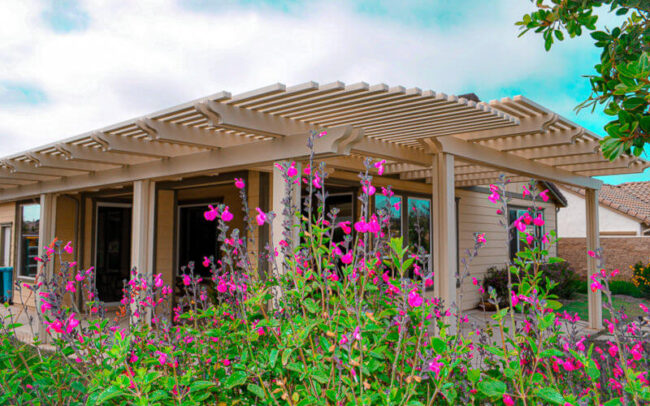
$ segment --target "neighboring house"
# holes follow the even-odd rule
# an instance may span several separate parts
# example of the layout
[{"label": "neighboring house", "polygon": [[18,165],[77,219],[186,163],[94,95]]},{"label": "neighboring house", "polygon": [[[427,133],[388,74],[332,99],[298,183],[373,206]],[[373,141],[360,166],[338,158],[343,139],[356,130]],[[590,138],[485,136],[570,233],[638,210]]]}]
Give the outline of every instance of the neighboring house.
[{"label": "neighboring house", "polygon": [[[100,299],[113,303],[119,298],[122,280],[128,277],[131,265],[149,273],[161,273],[166,283],[175,283],[182,264],[215,253],[214,224],[201,219],[207,204],[226,203],[236,215],[241,207],[233,179],[239,176],[247,181],[249,207],[280,213],[283,185],[274,162],[293,159],[304,166],[308,153],[306,146],[309,130],[327,130],[327,135],[314,141],[315,159],[328,164],[329,207],[339,207],[341,216],[354,221],[358,215],[359,177],[365,158],[386,160],[385,175],[373,179],[374,186],[392,186],[403,208],[393,213],[395,226],[408,243],[413,222],[409,208],[417,207],[425,214],[423,222],[435,273],[433,294],[449,303],[459,301],[454,275],[461,255],[474,244],[474,232],[485,232],[489,242],[470,266],[471,275],[480,278],[489,266],[506,264],[511,250],[494,205],[488,201],[489,187],[503,172],[515,182],[525,182],[532,178],[586,189],[587,223],[593,225],[597,218],[596,192],[602,184],[594,175],[642,172],[650,163],[626,154],[611,163],[598,153],[598,136],[522,96],[484,103],[472,95],[457,97],[435,92],[378,85],[310,82],[291,87],[279,84],[233,96],[224,92],[5,157],[0,160],[0,207],[5,265],[13,265],[17,281],[34,281],[34,256],[55,237],[72,242],[76,249],[73,259],[82,267],[96,266]],[[253,230],[259,239],[258,251],[268,243],[279,244],[282,215],[273,224],[272,242],[268,226]],[[549,202],[539,202],[549,231],[556,226],[556,207],[563,204],[559,193]],[[469,277],[463,290],[463,309],[476,305],[479,295]],[[592,327],[601,326],[600,295],[589,294]],[[510,186],[513,208],[525,209],[530,203],[522,199],[520,187]],[[598,234],[591,232],[588,239],[590,249],[598,247]],[[238,216],[231,225],[244,229]]]},{"label": "neighboring house", "polygon": [[[647,263],[650,259],[650,181],[632,182],[615,185],[604,184],[598,193],[600,240],[607,268],[621,270],[620,278],[629,280],[633,277],[630,266],[640,261]],[[570,262],[579,273],[586,275],[586,260],[583,254],[586,249],[585,240],[586,234],[585,221],[585,195],[582,189],[564,186],[564,190],[569,205],[558,212],[558,235],[562,238],[558,245],[558,254]]]}]

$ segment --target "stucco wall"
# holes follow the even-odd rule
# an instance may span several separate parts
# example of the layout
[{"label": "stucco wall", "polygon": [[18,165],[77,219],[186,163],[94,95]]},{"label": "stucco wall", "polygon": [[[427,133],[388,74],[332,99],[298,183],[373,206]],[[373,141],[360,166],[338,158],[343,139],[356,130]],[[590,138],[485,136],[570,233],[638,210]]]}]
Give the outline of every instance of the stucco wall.
[{"label": "stucco wall", "polygon": [[[561,237],[586,237],[586,225],[585,202],[584,198],[574,192],[564,189],[561,190],[567,199],[568,203],[567,207],[560,209],[558,215],[558,235]],[[641,228],[639,222],[632,218],[615,211],[600,204],[599,209],[599,227],[601,233],[615,232],[619,233],[623,232],[635,235],[639,235]]]},{"label": "stucco wall", "polygon": [[[600,242],[605,261],[605,269],[609,270],[620,269],[619,279],[626,280],[631,280],[632,274],[630,266],[641,260],[646,263],[650,261],[650,236],[645,237],[601,237]],[[582,277],[586,279],[586,261],[587,257],[586,250],[585,238],[562,238],[558,244],[558,250],[559,256],[567,260]]]}]

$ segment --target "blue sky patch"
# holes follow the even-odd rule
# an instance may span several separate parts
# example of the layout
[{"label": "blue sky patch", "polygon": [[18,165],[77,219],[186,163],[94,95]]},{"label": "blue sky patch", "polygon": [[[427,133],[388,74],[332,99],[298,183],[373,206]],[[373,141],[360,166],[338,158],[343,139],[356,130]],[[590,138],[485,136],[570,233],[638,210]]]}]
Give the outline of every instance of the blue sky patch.
[{"label": "blue sky patch", "polygon": [[24,83],[10,82],[6,82],[0,81],[0,105],[6,106],[29,105],[38,105],[47,102],[47,97],[44,91],[33,85]]},{"label": "blue sky patch", "polygon": [[81,31],[87,28],[89,23],[89,16],[77,0],[51,0],[47,8],[43,11],[42,16],[44,20],[53,31],[60,33],[66,33],[74,31]]}]

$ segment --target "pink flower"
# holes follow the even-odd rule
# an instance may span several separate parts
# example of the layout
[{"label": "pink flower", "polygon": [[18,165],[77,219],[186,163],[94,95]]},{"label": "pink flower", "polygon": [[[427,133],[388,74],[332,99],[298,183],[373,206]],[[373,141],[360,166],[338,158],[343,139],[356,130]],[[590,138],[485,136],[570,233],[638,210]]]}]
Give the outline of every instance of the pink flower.
[{"label": "pink flower", "polygon": [[204,258],[202,262],[202,265],[207,268],[208,267],[210,267],[210,263],[211,263],[209,259],[209,258],[204,256]]},{"label": "pink flower", "polygon": [[474,286],[477,286],[478,284],[478,280],[474,277],[472,277],[472,282]]},{"label": "pink flower", "polygon": [[385,170],[384,165],[386,162],[385,160],[380,160],[374,164],[375,168],[379,169],[378,170],[378,175],[381,176],[383,175],[384,171]]},{"label": "pink flower", "polygon": [[341,261],[345,264],[348,265],[352,263],[353,259],[353,257],[352,252],[349,252],[347,253],[341,257]]},{"label": "pink flower", "polygon": [[503,398],[504,405],[509,406],[514,406],[515,403],[514,402],[512,398],[512,397],[507,394],[505,394],[504,393]]},{"label": "pink flower", "polygon": [[511,292],[512,306],[516,306],[519,302],[519,297],[516,295],[514,291]]},{"label": "pink flower", "polygon": [[339,225],[343,231],[346,235],[349,235],[351,232],[350,222],[348,221],[343,222],[339,223]]},{"label": "pink flower", "polygon": [[479,233],[478,235],[477,233],[476,241],[479,243],[485,243],[487,242],[485,238],[485,233]]},{"label": "pink flower", "polygon": [[616,357],[618,352],[618,348],[616,346],[612,345],[610,345],[608,349],[609,350],[607,350],[611,357]]},{"label": "pink flower", "polygon": [[542,242],[545,244],[549,244],[550,242],[549,238],[548,240],[548,235],[550,234],[546,233],[545,233],[542,238]]},{"label": "pink flower", "polygon": [[594,258],[596,257],[596,253],[594,251],[590,250],[587,251],[589,252],[587,252],[590,257]]},{"label": "pink flower", "polygon": [[290,179],[291,178],[295,177],[298,173],[298,172],[295,165],[297,164],[294,162],[293,161],[287,170],[287,175]]},{"label": "pink flower", "polygon": [[596,292],[599,290],[603,289],[603,285],[599,282],[598,281],[594,281],[591,285],[591,288],[592,292]]},{"label": "pink flower", "polygon": [[422,305],[423,301],[423,299],[414,288],[409,294],[408,298],[408,302],[411,307],[418,307]]},{"label": "pink flower", "polygon": [[69,240],[68,242],[63,248],[63,249],[66,253],[71,254],[73,253],[73,249]]},{"label": "pink flower", "polygon": [[526,234],[526,241],[529,246],[532,245],[533,241],[534,241],[534,237],[531,235],[527,233]]},{"label": "pink flower", "polygon": [[68,334],[72,332],[79,324],[80,323],[79,320],[76,319],[74,314],[72,314],[68,317],[67,322],[66,331]]},{"label": "pink flower", "polygon": [[500,196],[498,192],[492,192],[489,196],[488,198],[490,202],[495,203],[496,203],[500,200]]},{"label": "pink flower", "polygon": [[225,222],[227,222],[231,221],[234,217],[234,215],[233,214],[229,212],[229,208],[227,205],[221,215],[221,219]]},{"label": "pink flower", "polygon": [[209,210],[205,212],[204,213],[204,218],[208,221],[214,221],[218,215],[218,209],[213,207],[212,205],[209,205]]},{"label": "pink flower", "polygon": [[370,185],[363,185],[362,188],[363,193],[369,195],[369,196],[373,195],[376,191],[376,189],[374,186]]},{"label": "pink flower", "polygon": [[364,233],[369,231],[369,225],[362,219],[357,222],[354,225],[355,230],[360,233]]},{"label": "pink flower", "polygon": [[158,360],[161,366],[165,365],[165,364],[167,361],[168,355],[162,352],[158,351],[156,351],[156,355],[158,355]]},{"label": "pink flower", "polygon": [[521,232],[525,232],[526,228],[526,224],[521,220],[525,217],[523,216],[522,216],[517,219],[513,223],[516,229]]},{"label": "pink flower", "polygon": [[66,286],[66,291],[74,293],[76,292],[75,282],[73,281],[67,281]]},{"label": "pink flower", "polygon": [[527,186],[523,186],[523,197],[526,197],[530,195],[530,191],[528,190]]},{"label": "pink flower", "polygon": [[348,343],[349,340],[348,339],[346,335],[344,334],[339,342],[339,345],[342,346]]},{"label": "pink flower", "polygon": [[427,278],[425,281],[425,287],[428,287],[433,286],[434,283],[432,278]]},{"label": "pink flower", "polygon": [[154,285],[157,289],[158,288],[162,287],[164,283],[162,278],[162,274],[160,273],[159,273],[155,275],[154,281]]},{"label": "pink flower", "polygon": [[386,188],[381,186],[382,194],[387,197],[392,197],[394,194],[390,188],[391,187]]},{"label": "pink flower", "polygon": [[315,176],[312,183],[313,183],[313,186],[319,189],[322,187],[321,180],[317,173]]},{"label": "pink flower", "polygon": [[256,208],[256,209],[258,213],[256,217],[257,222],[259,226],[263,226],[265,224],[266,218],[267,218],[265,213],[259,208]]},{"label": "pink flower", "polygon": [[436,378],[438,378],[441,370],[445,363],[439,362],[442,357],[443,356],[439,355],[429,362],[428,369],[436,374]]},{"label": "pink flower", "polygon": [[649,313],[650,311],[648,307],[642,303],[640,303],[639,306],[645,313]]},{"label": "pink flower", "polygon": [[355,340],[360,341],[361,339],[360,328],[361,327],[357,326],[354,331],[352,335],[352,338]]},{"label": "pink flower", "polygon": [[533,224],[536,226],[543,226],[545,223],[543,219],[542,218],[541,213],[533,220]]},{"label": "pink flower", "polygon": [[321,138],[326,135],[327,135],[327,131],[323,131],[319,133],[318,136],[320,138]]},{"label": "pink flower", "polygon": [[191,279],[189,275],[185,274],[183,276],[183,282],[185,286],[189,286],[191,283]]},{"label": "pink flower", "polygon": [[542,191],[539,195],[541,198],[542,196],[543,201],[546,202],[549,200],[548,192],[549,192],[547,188],[546,190]]},{"label": "pink flower", "polygon": [[243,189],[245,186],[245,184],[242,178],[235,178],[235,187],[239,189]]}]

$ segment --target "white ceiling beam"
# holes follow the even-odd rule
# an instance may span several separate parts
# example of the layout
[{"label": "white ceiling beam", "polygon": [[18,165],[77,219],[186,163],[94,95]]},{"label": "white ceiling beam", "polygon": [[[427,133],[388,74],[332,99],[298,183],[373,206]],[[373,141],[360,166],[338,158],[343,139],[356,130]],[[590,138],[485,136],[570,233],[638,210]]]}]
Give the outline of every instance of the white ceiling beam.
[{"label": "white ceiling beam", "polygon": [[595,141],[579,142],[579,139],[575,144],[560,146],[554,146],[526,149],[528,150],[519,150],[512,153],[518,156],[529,159],[550,158],[572,156],[588,154],[596,154],[599,148],[599,143]]},{"label": "white ceiling beam", "polygon": [[502,138],[489,140],[480,142],[480,144],[501,151],[512,151],[526,149],[560,145],[572,144],[585,133],[584,127],[570,130],[550,131],[543,133],[537,133],[518,136],[510,136]]},{"label": "white ceiling beam", "polygon": [[208,101],[195,104],[195,109],[205,116],[214,127],[273,137],[281,137],[298,134],[305,134],[314,128],[305,123],[286,118],[258,112],[253,110],[244,109],[217,102]]},{"label": "white ceiling beam", "polygon": [[93,171],[110,169],[119,166],[119,164],[111,163],[113,164],[105,163],[94,163],[74,160],[48,155],[41,153],[25,153],[32,160],[36,162],[36,168],[46,168],[63,169],[86,172],[93,172]]},{"label": "white ceiling beam", "polygon": [[150,131],[148,133],[150,138],[155,141],[162,141],[179,144],[211,149],[226,148],[258,141],[257,139],[234,134],[228,134],[222,131],[215,131],[154,120],[148,119],[142,120],[142,125],[147,127]]},{"label": "white ceiling beam", "polygon": [[160,143],[153,141],[149,141],[145,139],[138,139],[131,137],[127,137],[105,133],[96,132],[90,137],[95,141],[100,144],[105,151],[111,152],[131,154],[149,157],[167,158],[175,156],[189,154],[198,150],[187,146]]},{"label": "white ceiling beam", "polygon": [[131,165],[144,162],[151,160],[151,157],[144,157],[127,154],[104,151],[99,148],[87,147],[71,144],[57,144],[56,149],[60,151],[67,160],[82,161],[94,163],[100,163],[116,165]]},{"label": "white ceiling beam", "polygon": [[26,162],[22,162],[13,160],[3,160],[2,163],[4,166],[8,167],[11,173],[22,174],[31,174],[46,177],[62,177],[74,175],[78,175],[80,171],[72,171],[63,169],[43,168],[38,168],[33,165]]},{"label": "white ceiling beam", "polygon": [[558,121],[559,117],[557,114],[546,114],[532,117],[521,118],[519,125],[514,126],[501,129],[477,131],[473,131],[460,134],[456,134],[457,137],[466,141],[478,141],[487,140],[509,136],[518,136],[548,131],[548,127]]},{"label": "white ceiling beam", "polygon": [[373,157],[413,164],[427,167],[431,165],[431,158],[427,153],[420,149],[409,147],[401,146],[397,144],[373,139],[365,137],[352,147],[352,152],[367,155]]},{"label": "white ceiling beam", "polygon": [[[246,169],[253,165],[260,165],[288,159],[299,160],[308,158],[307,135],[296,135],[224,149],[205,151],[137,164],[88,174],[84,174],[35,184],[20,186],[0,193],[0,200],[11,201],[46,193],[68,192],[128,183],[143,179],[157,180],[173,177]],[[349,153],[350,148],[358,138],[360,131],[347,127],[327,129],[327,136],[314,138],[314,154],[319,159]]]},{"label": "white ceiling beam", "polygon": [[577,175],[571,172],[535,162],[510,153],[494,150],[490,148],[453,137],[438,137],[425,140],[432,152],[446,152],[462,158],[464,160],[492,167],[498,170],[538,179],[568,184],[584,188],[600,189],[602,181],[583,176]]},{"label": "white ceiling beam", "polygon": [[400,173],[426,169],[425,167],[418,165],[409,164],[405,163],[393,163],[385,165],[385,173],[390,175],[391,174],[398,174]]}]

